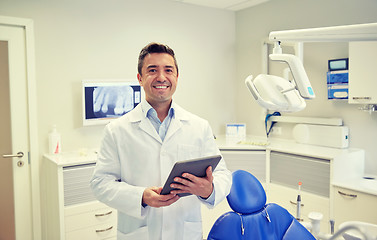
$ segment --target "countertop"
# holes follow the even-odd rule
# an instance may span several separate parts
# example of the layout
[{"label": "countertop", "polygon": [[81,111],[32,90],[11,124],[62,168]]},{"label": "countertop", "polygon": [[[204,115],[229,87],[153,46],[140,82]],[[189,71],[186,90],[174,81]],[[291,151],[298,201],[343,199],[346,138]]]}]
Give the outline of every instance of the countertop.
[{"label": "countertop", "polygon": [[332,159],[339,156],[343,154],[347,154],[360,151],[364,151],[362,149],[352,148],[343,148],[345,149],[327,147],[304,144],[297,143],[293,140],[281,139],[269,139],[261,137],[255,136],[247,136],[244,141],[239,141],[227,140],[226,135],[220,135],[216,137],[216,141],[218,146],[221,150],[268,150],[281,152],[309,156],[319,158],[328,159]]},{"label": "countertop", "polygon": [[[307,156],[332,160],[337,159],[333,164],[336,169],[344,167],[341,161],[348,156],[353,155],[360,156],[364,156],[364,149],[348,148],[343,149],[318,146],[303,144],[299,144],[294,141],[282,139],[268,139],[256,136],[247,136],[245,140],[240,142],[238,141],[227,140],[225,136],[216,136],[216,142],[220,150],[262,151],[267,150],[280,152]],[[331,184],[337,186],[370,194],[377,195],[377,176],[371,176],[375,179],[365,179],[364,170],[364,159],[355,159],[353,164],[357,169],[354,175],[342,174],[341,171],[334,171],[334,173]],[[97,158],[97,149],[81,149],[77,151],[67,152],[56,154],[45,154],[44,156],[49,160],[62,167],[95,163]]]},{"label": "countertop", "polygon": [[332,185],[339,187],[346,188],[355,191],[370,194],[377,196],[377,176],[374,176],[368,175],[367,178],[362,178],[354,179],[346,181],[334,181],[333,180]]},{"label": "countertop", "polygon": [[57,154],[45,154],[44,157],[55,164],[61,167],[72,166],[87,164],[95,163],[97,160],[97,149],[81,149],[81,150],[69,152],[64,152]]},{"label": "countertop", "polygon": [[[216,136],[216,142],[221,150],[233,150],[254,151],[267,150],[300,155],[330,160],[333,161],[334,171],[331,183],[332,185],[377,196],[377,176],[364,175],[364,150],[355,148],[343,148],[345,149],[327,147],[304,144],[297,143],[293,140],[279,139],[268,139],[261,137],[249,136],[248,135],[244,141],[237,141],[227,140],[225,136]],[[348,161],[348,166],[342,162],[343,161]],[[369,177],[373,179],[367,179],[363,177]],[[343,169],[347,174],[342,173]],[[350,160],[352,157],[355,159]]]}]

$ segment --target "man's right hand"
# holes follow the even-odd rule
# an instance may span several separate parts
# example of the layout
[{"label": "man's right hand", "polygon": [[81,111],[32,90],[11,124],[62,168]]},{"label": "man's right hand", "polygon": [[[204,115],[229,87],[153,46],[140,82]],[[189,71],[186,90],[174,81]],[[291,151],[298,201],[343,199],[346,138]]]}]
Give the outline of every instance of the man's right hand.
[{"label": "man's right hand", "polygon": [[162,191],[162,187],[149,187],[144,190],[142,200],[143,204],[145,204],[152,207],[156,207],[156,208],[168,206],[176,202],[179,198],[179,196],[174,194],[160,195],[161,191]]}]

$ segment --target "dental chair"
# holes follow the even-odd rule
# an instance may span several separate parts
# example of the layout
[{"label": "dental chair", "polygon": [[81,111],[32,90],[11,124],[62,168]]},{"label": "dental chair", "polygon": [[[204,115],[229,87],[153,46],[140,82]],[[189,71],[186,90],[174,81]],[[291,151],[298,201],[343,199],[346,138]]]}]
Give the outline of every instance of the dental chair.
[{"label": "dental chair", "polygon": [[272,203],[266,204],[266,194],[263,187],[256,177],[248,172],[242,170],[238,170],[233,173],[233,181],[230,193],[227,197],[227,201],[234,212],[228,212],[219,217],[213,226],[208,236],[207,240],[237,240],[241,239],[260,240],[315,240],[312,234],[304,227],[285,209],[276,204]]}]

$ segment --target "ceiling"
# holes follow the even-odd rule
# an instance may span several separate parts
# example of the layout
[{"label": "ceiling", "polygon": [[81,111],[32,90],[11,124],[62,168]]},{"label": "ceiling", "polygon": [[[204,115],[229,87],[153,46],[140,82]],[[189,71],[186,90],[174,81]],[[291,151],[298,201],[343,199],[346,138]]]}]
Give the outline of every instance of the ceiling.
[{"label": "ceiling", "polygon": [[262,3],[269,1],[270,0],[172,0],[175,1],[180,2],[197,5],[216,8],[228,10],[236,11],[255,6]]}]

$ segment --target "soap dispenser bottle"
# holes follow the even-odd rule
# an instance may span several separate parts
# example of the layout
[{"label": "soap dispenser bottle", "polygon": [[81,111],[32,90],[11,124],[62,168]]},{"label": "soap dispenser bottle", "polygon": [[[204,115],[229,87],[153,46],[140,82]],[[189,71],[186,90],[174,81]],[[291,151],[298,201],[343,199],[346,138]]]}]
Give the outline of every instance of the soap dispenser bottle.
[{"label": "soap dispenser bottle", "polygon": [[59,133],[57,132],[56,125],[53,125],[52,131],[49,134],[49,153],[52,154],[57,154],[61,152],[61,137]]}]

